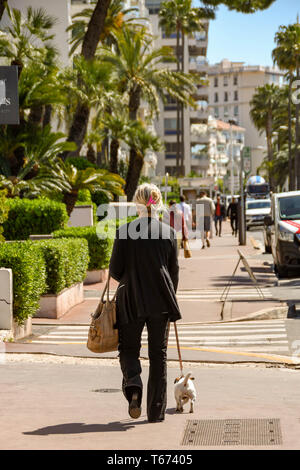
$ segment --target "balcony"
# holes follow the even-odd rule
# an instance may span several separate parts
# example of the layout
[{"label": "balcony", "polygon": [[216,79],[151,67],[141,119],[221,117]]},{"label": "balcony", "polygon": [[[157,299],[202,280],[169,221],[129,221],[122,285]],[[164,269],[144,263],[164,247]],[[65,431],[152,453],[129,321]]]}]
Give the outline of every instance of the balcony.
[{"label": "balcony", "polygon": [[195,110],[191,109],[190,114],[190,120],[192,124],[196,124],[207,123],[208,118],[209,114],[208,106],[204,107],[199,107],[199,108]]},{"label": "balcony", "polygon": [[196,88],[196,90],[193,96],[197,101],[200,100],[208,101],[209,94],[209,90],[208,86],[204,85],[197,85]]},{"label": "balcony", "polygon": [[189,72],[193,73],[197,72],[202,73],[207,71],[208,65],[208,61],[205,59],[203,58],[199,59],[201,58],[190,57],[189,66]]}]

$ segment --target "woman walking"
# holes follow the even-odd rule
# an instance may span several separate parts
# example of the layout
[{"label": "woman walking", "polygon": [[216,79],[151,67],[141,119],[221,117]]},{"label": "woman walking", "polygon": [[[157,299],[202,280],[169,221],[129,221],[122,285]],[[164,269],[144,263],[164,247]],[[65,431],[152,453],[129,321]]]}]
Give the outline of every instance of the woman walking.
[{"label": "woman walking", "polygon": [[148,351],[150,364],[147,393],[147,414],[149,422],[159,422],[164,420],[167,396],[167,345],[169,321],[175,321],[181,318],[176,296],[178,281],[177,243],[174,229],[158,220],[158,212],[163,206],[160,190],[154,185],[146,183],[138,187],[134,199],[137,205],[139,217],[133,221],[120,227],[117,231],[109,268],[111,276],[119,282],[119,287],[117,293],[117,321],[119,332],[119,356],[123,379],[122,386],[124,394],[129,404],[129,413],[132,418],[138,418],[141,413],[141,407],[143,388],[141,377],[141,367],[139,358],[142,332],[146,324],[148,333]]}]

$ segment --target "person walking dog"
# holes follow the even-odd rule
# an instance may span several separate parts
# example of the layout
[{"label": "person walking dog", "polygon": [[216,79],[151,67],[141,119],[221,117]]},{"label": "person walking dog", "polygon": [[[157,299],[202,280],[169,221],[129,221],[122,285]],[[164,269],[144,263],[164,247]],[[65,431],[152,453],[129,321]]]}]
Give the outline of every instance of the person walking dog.
[{"label": "person walking dog", "polygon": [[141,378],[141,366],[139,358],[141,345],[141,337],[145,324],[148,332],[148,348],[150,365],[147,392],[147,416],[149,422],[160,422],[164,420],[167,400],[167,347],[169,322],[174,322],[180,319],[181,315],[176,298],[179,268],[177,258],[177,243],[175,230],[158,219],[158,211],[163,208],[162,197],[160,191],[155,185],[146,183],[137,188],[134,198],[136,204],[139,217],[133,221],[120,227],[117,231],[109,267],[110,275],[119,282],[116,299],[117,305],[117,325],[119,332],[119,358],[123,377],[122,386],[123,392],[129,404],[129,415],[133,418],[140,417],[143,391],[143,384]]}]

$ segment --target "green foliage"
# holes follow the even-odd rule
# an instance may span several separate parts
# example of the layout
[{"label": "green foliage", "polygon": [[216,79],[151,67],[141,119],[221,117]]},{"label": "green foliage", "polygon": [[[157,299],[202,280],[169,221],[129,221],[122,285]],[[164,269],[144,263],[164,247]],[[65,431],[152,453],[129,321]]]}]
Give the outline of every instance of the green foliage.
[{"label": "green foliage", "polygon": [[35,249],[32,242],[22,242],[4,243],[0,244],[0,266],[12,269],[13,275],[13,312],[15,320],[21,325],[26,319],[35,314],[39,306],[39,302],[40,296],[46,291],[46,273],[45,262],[41,252]]},{"label": "green foliage", "polygon": [[97,165],[94,164],[90,162],[84,157],[78,156],[80,157],[68,157],[66,160],[67,163],[69,163],[75,167],[79,170],[84,170],[88,168],[93,168],[98,169]]},{"label": "green foliage", "polygon": [[47,287],[46,294],[57,294],[66,288],[71,286],[76,283],[83,281],[86,276],[89,260],[89,252],[87,240],[74,238],[72,239],[63,238],[56,240],[38,241],[34,242],[35,248],[40,250],[42,252],[45,262],[47,277]]},{"label": "green foliage", "polygon": [[54,238],[85,238],[88,243],[90,261],[89,263],[88,270],[97,270],[104,269],[108,267],[111,254],[114,236],[114,235],[110,229],[106,238],[102,239],[99,238],[96,231],[96,227],[77,227],[75,228],[68,228],[64,230],[60,230],[53,233]]},{"label": "green foliage", "polygon": [[40,199],[32,200],[15,198],[8,201],[9,212],[8,219],[3,223],[4,237],[8,240],[26,240],[32,234],[49,234],[54,231],[65,227],[68,220],[65,204],[47,199]]},{"label": "green foliage", "polygon": [[91,204],[92,202],[91,194],[89,190],[87,189],[82,189],[78,191],[78,197],[77,204],[79,204],[79,205],[83,203],[86,204]]},{"label": "green foliage", "polygon": [[107,204],[109,203],[109,199],[107,195],[101,191],[97,191],[97,190],[93,192],[92,191],[91,195],[93,203],[94,203],[98,206],[103,204]]},{"label": "green foliage", "polygon": [[3,226],[2,228],[3,223],[7,220],[8,216],[8,206],[6,198],[6,191],[0,191],[0,242],[3,241],[4,241],[4,237],[2,236],[3,230]]}]

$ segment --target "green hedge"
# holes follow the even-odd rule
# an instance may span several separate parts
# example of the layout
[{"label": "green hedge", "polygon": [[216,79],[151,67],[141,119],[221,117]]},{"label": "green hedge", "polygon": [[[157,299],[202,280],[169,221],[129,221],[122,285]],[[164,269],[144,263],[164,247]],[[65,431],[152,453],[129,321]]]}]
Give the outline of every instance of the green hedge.
[{"label": "green hedge", "polygon": [[3,234],[6,240],[27,240],[31,234],[49,234],[56,230],[63,229],[68,221],[68,217],[65,205],[62,203],[48,199],[38,199],[32,200],[15,198],[8,201],[9,211],[8,218],[3,225]]},{"label": "green hedge", "polygon": [[114,233],[109,233],[108,237],[104,239],[100,239],[97,235],[96,231],[96,227],[75,227],[73,228],[68,228],[64,230],[55,231],[53,234],[54,238],[85,238],[88,243],[90,261],[89,263],[88,270],[97,270],[104,269],[108,267],[111,255],[112,247],[114,239]]},{"label": "green hedge", "polygon": [[8,205],[6,197],[6,191],[0,191],[0,242],[3,241],[4,241],[4,237],[2,236],[3,230],[3,226],[2,228],[3,223],[7,220],[8,216]]},{"label": "green hedge", "polygon": [[43,240],[34,242],[35,246],[42,252],[45,262],[47,277],[47,289],[44,293],[51,294],[57,294],[65,288],[69,287],[78,282],[82,282],[86,276],[89,261],[88,244],[86,240],[82,239],[69,239],[63,238],[65,239],[43,241]]},{"label": "green hedge", "polygon": [[0,244],[0,267],[11,268],[13,272],[13,313],[16,321],[21,324],[29,317],[35,314],[39,306],[39,301],[40,297],[46,290],[46,272],[45,261],[43,256],[41,250],[37,250],[30,240],[25,242],[20,242],[4,243]]}]

